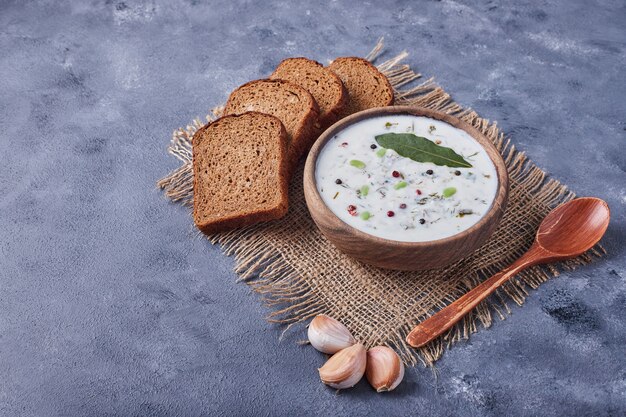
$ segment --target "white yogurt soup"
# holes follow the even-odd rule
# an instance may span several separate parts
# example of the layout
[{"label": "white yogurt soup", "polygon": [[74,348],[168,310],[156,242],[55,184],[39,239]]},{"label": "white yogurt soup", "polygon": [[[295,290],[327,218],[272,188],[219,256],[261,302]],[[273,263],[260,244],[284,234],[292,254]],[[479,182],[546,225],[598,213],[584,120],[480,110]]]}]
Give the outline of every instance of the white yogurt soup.
[{"label": "white yogurt soup", "polygon": [[[315,173],[318,190],[324,202],[342,221],[355,228],[371,235],[395,241],[412,242],[431,241],[449,237],[467,229],[478,222],[489,210],[496,195],[498,184],[495,166],[479,143],[467,133],[444,122],[429,118],[407,115],[390,115],[359,121],[343,129],[326,143],[318,156]],[[458,161],[444,161],[447,165],[415,161],[428,157],[428,150],[434,148],[437,156],[448,151],[439,147],[451,148],[464,163],[460,167]],[[397,146],[382,147],[375,137],[390,133],[407,134],[410,146],[401,149]],[[424,138],[433,143],[425,143],[431,148],[417,147],[421,155],[402,156],[391,147],[404,154],[414,149],[412,139],[424,144]],[[386,135],[395,139],[399,135]],[[434,162],[443,163],[441,157]]]}]

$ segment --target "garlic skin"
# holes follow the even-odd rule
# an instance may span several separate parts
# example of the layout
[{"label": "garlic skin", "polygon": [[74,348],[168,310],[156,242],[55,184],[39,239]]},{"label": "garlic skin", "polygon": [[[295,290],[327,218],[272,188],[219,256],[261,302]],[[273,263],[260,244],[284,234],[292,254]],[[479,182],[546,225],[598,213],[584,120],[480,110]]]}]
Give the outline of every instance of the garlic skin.
[{"label": "garlic skin", "polygon": [[367,360],[366,377],[371,386],[379,392],[391,391],[396,388],[403,378],[404,374],[404,366],[402,361],[394,350],[385,346],[378,346],[371,349],[367,352]]},{"label": "garlic skin", "polygon": [[365,348],[362,344],[357,343],[336,353],[318,370],[323,383],[337,389],[343,389],[352,387],[360,381],[364,374],[366,369],[367,353]]},{"label": "garlic skin", "polygon": [[311,322],[308,328],[308,338],[312,346],[319,351],[328,354],[334,354],[341,350],[354,345],[356,341],[347,328],[338,321],[326,315],[321,314],[315,317]]}]

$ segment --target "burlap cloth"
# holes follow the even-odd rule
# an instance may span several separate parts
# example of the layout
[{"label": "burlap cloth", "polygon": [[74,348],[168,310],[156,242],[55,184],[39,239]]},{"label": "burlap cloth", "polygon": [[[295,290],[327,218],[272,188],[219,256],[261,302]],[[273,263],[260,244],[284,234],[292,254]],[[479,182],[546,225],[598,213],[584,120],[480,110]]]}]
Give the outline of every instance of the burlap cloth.
[{"label": "burlap cloth", "polygon": [[[494,313],[503,320],[510,311],[508,304],[512,301],[521,306],[530,288],[536,288],[563,268],[570,269],[589,262],[604,252],[600,245],[577,259],[556,265],[532,268],[518,275],[488,300],[482,303],[457,326],[424,348],[414,349],[406,344],[405,337],[414,326],[523,254],[532,242],[539,223],[554,206],[574,198],[574,194],[556,180],[546,178],[546,174],[514,147],[496,125],[480,117],[470,109],[464,109],[431,79],[411,88],[403,88],[421,77],[401,61],[408,55],[404,52],[376,66],[388,77],[395,91],[395,104],[421,106],[453,114],[481,130],[499,149],[507,165],[510,177],[510,193],[508,207],[501,224],[492,238],[469,257],[442,269],[417,272],[400,272],[379,269],[362,264],[344,255],[322,236],[312,221],[305,204],[302,181],[303,163],[290,184],[290,210],[284,219],[208,237],[211,242],[220,244],[224,252],[236,258],[236,272],[274,309],[267,319],[289,325],[305,321],[323,312],[343,322],[366,347],[383,344],[395,348],[407,364],[415,364],[418,360],[431,365],[452,344],[467,337],[481,326],[489,327]],[[199,119],[190,125],[175,131],[168,150],[182,162],[182,166],[157,183],[171,200],[191,206],[193,197],[191,137],[203,124]],[[382,39],[366,58],[375,63],[383,48]],[[221,111],[218,107],[206,120],[216,118]]]}]

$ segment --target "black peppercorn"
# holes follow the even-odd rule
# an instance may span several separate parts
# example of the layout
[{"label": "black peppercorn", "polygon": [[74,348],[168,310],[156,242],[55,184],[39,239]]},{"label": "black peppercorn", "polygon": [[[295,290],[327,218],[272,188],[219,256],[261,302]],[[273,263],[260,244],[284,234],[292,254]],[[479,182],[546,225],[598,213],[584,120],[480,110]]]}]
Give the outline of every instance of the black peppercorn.
[{"label": "black peppercorn", "polygon": [[460,176],[461,174],[462,173],[458,170],[457,169],[454,173],[456,176]]},{"label": "black peppercorn", "polygon": [[335,183],[339,185],[342,184],[342,180],[341,179],[337,179],[336,178]]},{"label": "black peppercorn", "polygon": [[429,175],[431,175],[435,172],[434,171],[430,169],[425,172]]},{"label": "black peppercorn", "polygon": [[372,149],[376,149],[377,147],[377,145],[375,144],[371,144],[370,147]]},{"label": "black peppercorn", "polygon": [[419,223],[421,224],[425,224],[426,220],[425,222],[425,219],[421,218],[420,220],[419,218]]}]

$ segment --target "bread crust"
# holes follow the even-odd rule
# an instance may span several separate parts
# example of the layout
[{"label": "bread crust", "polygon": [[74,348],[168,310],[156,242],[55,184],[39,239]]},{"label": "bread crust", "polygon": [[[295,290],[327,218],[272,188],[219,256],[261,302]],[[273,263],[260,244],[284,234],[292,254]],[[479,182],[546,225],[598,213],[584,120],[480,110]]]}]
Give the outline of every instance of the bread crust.
[{"label": "bread crust", "polygon": [[227,115],[205,125],[196,132],[192,139],[192,147],[193,151],[192,160],[194,174],[193,178],[194,196],[198,195],[199,185],[199,176],[196,171],[203,168],[198,165],[196,148],[200,145],[206,130],[212,127],[216,127],[221,121],[231,118],[249,117],[255,115],[273,119],[280,125],[279,139],[279,151],[281,155],[278,174],[279,182],[277,192],[280,198],[279,203],[274,207],[247,213],[227,215],[220,219],[202,219],[199,212],[198,200],[194,198],[193,218],[196,225],[202,232],[209,235],[244,227],[261,222],[273,220],[283,217],[288,211],[288,182],[287,135],[285,127],[277,117],[259,112],[246,112],[238,115]]}]

